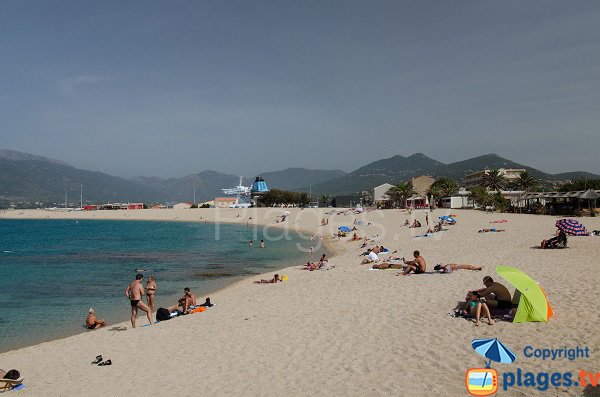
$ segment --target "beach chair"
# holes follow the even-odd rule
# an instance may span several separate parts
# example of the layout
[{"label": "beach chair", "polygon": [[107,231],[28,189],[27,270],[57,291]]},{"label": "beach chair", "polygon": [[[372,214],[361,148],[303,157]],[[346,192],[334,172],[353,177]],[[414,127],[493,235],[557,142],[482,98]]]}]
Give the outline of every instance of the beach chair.
[{"label": "beach chair", "polygon": [[22,376],[21,378],[15,380],[2,378],[1,380],[0,378],[0,392],[3,392],[11,390],[20,385],[21,385],[24,380]]}]

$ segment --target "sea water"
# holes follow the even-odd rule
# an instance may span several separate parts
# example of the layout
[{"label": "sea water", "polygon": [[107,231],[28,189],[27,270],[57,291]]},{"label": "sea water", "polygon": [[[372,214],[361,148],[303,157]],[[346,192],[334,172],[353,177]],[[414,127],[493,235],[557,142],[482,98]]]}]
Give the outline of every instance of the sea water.
[{"label": "sea water", "polygon": [[[301,264],[322,252],[322,249],[310,255],[304,248],[311,245],[303,236],[269,230],[269,238],[264,249],[255,241],[253,247],[248,246],[248,240],[263,239],[259,229],[244,226],[178,222],[86,220],[0,220],[0,352],[6,351],[86,331],[83,324],[89,307],[94,307],[98,317],[107,320],[109,324],[128,320],[130,315],[129,302],[124,293],[125,288],[136,277],[136,269],[144,271],[144,284],[149,275],[155,275],[157,286],[156,308],[174,305],[183,294],[183,287],[190,287],[201,302],[212,292],[250,275],[272,271],[295,264]],[[138,318],[138,326],[147,323],[145,316]]]}]

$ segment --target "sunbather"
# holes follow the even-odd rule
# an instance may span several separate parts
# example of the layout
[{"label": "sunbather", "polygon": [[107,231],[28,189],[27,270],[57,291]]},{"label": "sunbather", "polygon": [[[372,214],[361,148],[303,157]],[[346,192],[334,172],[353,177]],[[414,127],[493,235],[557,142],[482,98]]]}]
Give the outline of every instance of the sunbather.
[{"label": "sunbather", "polygon": [[566,247],[567,245],[567,236],[565,232],[559,229],[558,229],[555,236],[547,240],[543,240],[541,244],[542,249],[543,248],[559,248]]},{"label": "sunbather", "polygon": [[486,303],[482,301],[476,294],[472,292],[468,292],[465,299],[467,300],[468,310],[471,316],[475,317],[474,325],[479,327],[480,321],[481,311],[483,310],[485,316],[487,317],[489,325],[493,325],[494,321],[492,320],[491,315],[489,308]]},{"label": "sunbather", "polygon": [[273,278],[269,280],[262,279],[259,281],[255,281],[253,282],[259,284],[274,283],[281,282],[280,276],[277,274],[275,274]]},{"label": "sunbather", "polygon": [[406,262],[405,258],[402,258],[403,263],[407,265],[402,275],[408,275],[411,271],[417,274],[423,274],[426,270],[426,263],[425,259],[421,256],[419,251],[415,250],[413,254],[415,259],[411,261]]},{"label": "sunbather", "polygon": [[356,241],[360,240],[360,237],[356,234],[358,233],[354,233],[352,237],[349,241]]},{"label": "sunbather", "polygon": [[381,270],[388,269],[404,269],[406,266],[398,260],[391,260],[380,263],[372,264],[372,268],[375,269]]},{"label": "sunbather", "polygon": [[489,228],[483,228],[485,229],[481,229],[477,232],[481,233],[494,232],[504,232],[505,230],[506,229]]},{"label": "sunbather", "polygon": [[378,255],[370,249],[368,249],[366,257],[365,257],[361,263],[362,264],[366,264],[370,263],[377,262],[379,259]]},{"label": "sunbather", "polygon": [[91,307],[88,312],[88,314],[86,318],[86,328],[90,329],[94,329],[102,327],[106,325],[106,324],[105,320],[100,320],[96,318],[95,310]]},{"label": "sunbather", "polygon": [[438,271],[441,273],[452,273],[453,271],[462,270],[482,271],[483,267],[466,264],[446,264],[440,263],[435,265],[434,270]]},{"label": "sunbather", "polygon": [[486,288],[480,289],[473,292],[478,293],[480,297],[485,299],[486,304],[491,308],[508,309],[512,308],[512,298],[510,293],[508,289],[503,285],[499,283],[494,281],[490,276],[483,277],[483,282]]},{"label": "sunbather", "polygon": [[422,226],[420,222],[416,219],[412,222],[414,223],[408,228],[420,228]]}]

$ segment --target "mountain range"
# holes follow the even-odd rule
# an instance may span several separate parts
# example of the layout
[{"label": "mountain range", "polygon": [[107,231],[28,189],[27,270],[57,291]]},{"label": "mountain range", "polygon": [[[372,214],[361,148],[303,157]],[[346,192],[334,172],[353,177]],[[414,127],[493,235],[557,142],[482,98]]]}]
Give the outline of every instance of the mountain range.
[{"label": "mountain range", "polygon": [[[221,189],[239,184],[239,176],[207,170],[179,178],[137,177],[125,179],[99,172],[79,169],[63,161],[11,150],[0,150],[0,201],[6,203],[12,201],[25,202],[64,203],[66,194],[70,203],[78,203],[82,191],[84,201],[89,203],[114,202],[140,202],[193,201],[194,195],[197,203],[222,195]],[[339,170],[312,170],[301,168],[293,168],[261,173],[270,188],[301,191],[311,191],[316,194],[351,195],[384,183],[399,183],[420,175],[430,175],[434,177],[447,176],[459,181],[467,174],[486,168],[524,168],[541,181],[556,181],[580,178],[600,179],[599,175],[579,171],[553,175],[506,159],[494,153],[448,164],[437,161],[421,153],[417,153],[407,157],[399,155],[375,161],[349,173]],[[244,185],[253,183],[254,177],[244,177]]]}]

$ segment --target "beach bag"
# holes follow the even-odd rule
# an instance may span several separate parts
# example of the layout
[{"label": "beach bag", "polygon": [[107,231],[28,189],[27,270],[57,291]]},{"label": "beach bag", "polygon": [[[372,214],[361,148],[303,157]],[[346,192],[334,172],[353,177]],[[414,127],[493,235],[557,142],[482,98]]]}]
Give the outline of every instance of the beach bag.
[{"label": "beach bag", "polygon": [[156,313],[156,320],[159,321],[165,321],[170,319],[170,313],[167,309],[163,308],[159,308]]}]

